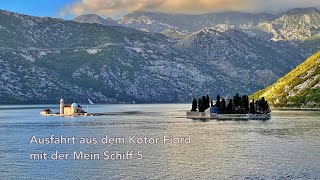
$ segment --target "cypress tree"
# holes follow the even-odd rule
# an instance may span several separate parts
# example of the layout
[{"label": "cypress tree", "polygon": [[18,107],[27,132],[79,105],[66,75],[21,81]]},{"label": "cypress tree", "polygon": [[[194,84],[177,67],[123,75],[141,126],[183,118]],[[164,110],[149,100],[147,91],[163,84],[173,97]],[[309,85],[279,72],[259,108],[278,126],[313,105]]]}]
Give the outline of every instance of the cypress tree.
[{"label": "cypress tree", "polygon": [[256,100],[255,105],[255,110],[256,114],[258,112],[260,112],[260,100]]},{"label": "cypress tree", "polygon": [[208,93],[206,96],[206,108],[207,110],[210,106],[210,99]]},{"label": "cypress tree", "polygon": [[217,95],[216,103],[216,107],[220,107],[220,97],[221,96]]},{"label": "cypress tree", "polygon": [[230,99],[228,104],[227,107],[227,113],[233,113],[233,103],[232,99]]},{"label": "cypress tree", "polygon": [[249,105],[249,98],[250,97],[246,96],[246,101],[245,105],[246,113],[248,113],[250,108]]},{"label": "cypress tree", "polygon": [[244,95],[241,97],[240,105],[241,113],[245,113],[244,114],[249,112],[249,103],[248,96]]},{"label": "cypress tree", "polygon": [[240,106],[241,96],[240,98],[239,93],[236,93],[236,97],[235,95],[233,101],[234,107],[239,107]]},{"label": "cypress tree", "polygon": [[268,102],[266,100],[266,109],[265,113],[270,113],[271,112],[270,109]]},{"label": "cypress tree", "polygon": [[193,112],[197,111],[197,100],[194,98],[192,102],[192,107],[191,111],[195,111]]},{"label": "cypress tree", "polygon": [[267,102],[266,102],[264,97],[263,97],[258,101],[257,105],[258,103],[258,108],[260,113],[265,113],[267,110],[268,105]]},{"label": "cypress tree", "polygon": [[268,104],[264,97],[262,97],[261,102],[261,109],[263,113],[267,112],[268,106]]},{"label": "cypress tree", "polygon": [[223,98],[220,104],[219,111],[221,114],[227,113],[226,112],[226,102],[224,98]]},{"label": "cypress tree", "polygon": [[203,109],[203,104],[201,99],[199,99],[198,102],[198,108],[199,112],[204,112]]},{"label": "cypress tree", "polygon": [[202,105],[203,113],[207,108],[207,101],[206,96],[203,96],[202,99]]},{"label": "cypress tree", "polygon": [[249,113],[253,113],[252,114],[256,113],[255,108],[255,107],[254,98],[250,104],[250,108]]}]

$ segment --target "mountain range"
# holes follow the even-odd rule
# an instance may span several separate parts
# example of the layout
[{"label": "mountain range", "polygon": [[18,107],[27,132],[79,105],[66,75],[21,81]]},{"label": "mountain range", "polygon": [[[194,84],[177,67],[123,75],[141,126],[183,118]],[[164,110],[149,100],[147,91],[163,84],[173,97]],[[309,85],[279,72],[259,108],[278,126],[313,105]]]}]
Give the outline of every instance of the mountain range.
[{"label": "mountain range", "polygon": [[[220,31],[224,31],[230,29],[240,29],[240,30],[256,34],[273,41],[289,41],[310,56],[320,48],[320,12],[317,8],[312,7],[308,8],[297,8],[276,14],[264,13],[225,12],[217,13],[210,13],[198,15],[174,14],[169,14],[157,12],[147,12],[139,11],[127,14],[116,21],[112,20],[112,22],[116,22],[120,26],[130,27],[136,29],[144,31],[164,34],[175,39],[180,39],[188,35],[206,28],[209,28]],[[96,21],[89,20],[92,18],[87,18],[86,23],[93,23]],[[92,15],[83,15],[79,17],[91,16]]]},{"label": "mountain range", "polygon": [[[85,101],[89,98],[98,103],[126,103],[134,101],[140,103],[185,102],[204,93],[212,95],[219,94],[225,95],[238,92],[251,93],[269,85],[301,63],[306,57],[316,49],[317,39],[317,28],[312,28],[312,36],[299,39],[274,39],[275,35],[259,27],[263,23],[273,23],[279,16],[263,13],[259,14],[237,13],[226,13],[199,15],[170,15],[162,13],[154,13],[138,12],[126,15],[118,21],[102,18],[96,15],[85,15],[78,17],[71,21],[45,17],[34,17],[1,10],[0,15],[0,96],[2,104],[15,103],[51,103],[56,102],[62,97],[68,101]],[[307,9],[304,15],[309,16],[313,11]],[[316,22],[312,20],[312,26],[318,26]],[[302,26],[307,29],[312,27]]]},{"label": "mountain range", "polygon": [[273,40],[305,40],[316,35],[319,35],[320,11],[316,8],[298,8],[277,14],[261,13],[254,14],[254,13],[233,12],[213,13],[198,15],[171,14],[148,12],[137,12],[131,13],[120,18],[118,24],[138,29],[161,33],[162,32],[166,32],[170,30],[174,30],[183,34],[189,34],[208,27],[216,29],[227,28],[238,28],[246,30],[260,30],[269,33],[273,36]]}]

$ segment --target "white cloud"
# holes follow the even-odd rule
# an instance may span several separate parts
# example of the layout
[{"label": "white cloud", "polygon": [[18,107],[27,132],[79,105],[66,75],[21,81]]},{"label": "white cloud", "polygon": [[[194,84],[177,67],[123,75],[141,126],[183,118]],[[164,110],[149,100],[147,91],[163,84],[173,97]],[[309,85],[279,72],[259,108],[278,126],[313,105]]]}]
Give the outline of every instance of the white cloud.
[{"label": "white cloud", "polygon": [[98,14],[106,16],[116,16],[120,14],[128,13],[139,10],[152,11],[156,11],[172,13],[198,14],[202,13],[224,11],[240,11],[251,12],[274,11],[285,9],[300,7],[320,7],[320,0],[79,0],[75,2],[67,5],[61,10],[60,14],[61,16],[70,15],[79,15],[83,14],[92,13]]}]

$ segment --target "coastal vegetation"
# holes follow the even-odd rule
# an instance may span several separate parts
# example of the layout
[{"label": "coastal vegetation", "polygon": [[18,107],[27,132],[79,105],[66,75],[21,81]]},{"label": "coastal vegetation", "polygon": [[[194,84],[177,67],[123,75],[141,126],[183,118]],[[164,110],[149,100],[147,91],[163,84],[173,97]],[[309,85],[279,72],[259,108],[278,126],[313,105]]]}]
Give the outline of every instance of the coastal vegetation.
[{"label": "coastal vegetation", "polygon": [[196,112],[196,111],[200,112],[204,112],[211,107],[215,111],[220,114],[249,114],[247,113],[256,114],[269,113],[270,111],[269,105],[267,101],[266,101],[264,97],[255,101],[253,98],[250,103],[249,98],[250,97],[246,95],[240,96],[238,92],[233,98],[229,99],[225,98],[221,98],[219,94],[218,96],[217,94],[216,101],[210,100],[210,99],[208,95],[202,97],[197,100],[195,97],[192,102],[192,107],[191,111]]},{"label": "coastal vegetation", "polygon": [[270,102],[272,106],[277,107],[287,107],[310,108],[320,108],[320,51],[309,58],[286,75],[278,80],[277,82],[264,89],[257,92],[249,97],[256,99],[263,96]]}]

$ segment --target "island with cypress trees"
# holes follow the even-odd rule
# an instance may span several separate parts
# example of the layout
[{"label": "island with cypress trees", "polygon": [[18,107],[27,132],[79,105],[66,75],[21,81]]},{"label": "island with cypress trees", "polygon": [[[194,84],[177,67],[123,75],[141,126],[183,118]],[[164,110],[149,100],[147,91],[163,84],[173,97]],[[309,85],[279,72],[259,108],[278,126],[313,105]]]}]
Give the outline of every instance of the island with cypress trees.
[{"label": "island with cypress trees", "polygon": [[250,103],[249,97],[246,95],[240,96],[238,92],[234,97],[229,99],[227,98],[222,98],[218,95],[215,102],[210,99],[208,95],[202,97],[197,100],[195,97],[192,102],[192,106],[191,111],[187,112],[187,118],[204,118],[224,120],[242,120],[240,119],[249,120],[249,119],[256,120],[268,120],[271,118],[269,105],[265,98],[263,97],[257,100],[252,99]]}]

